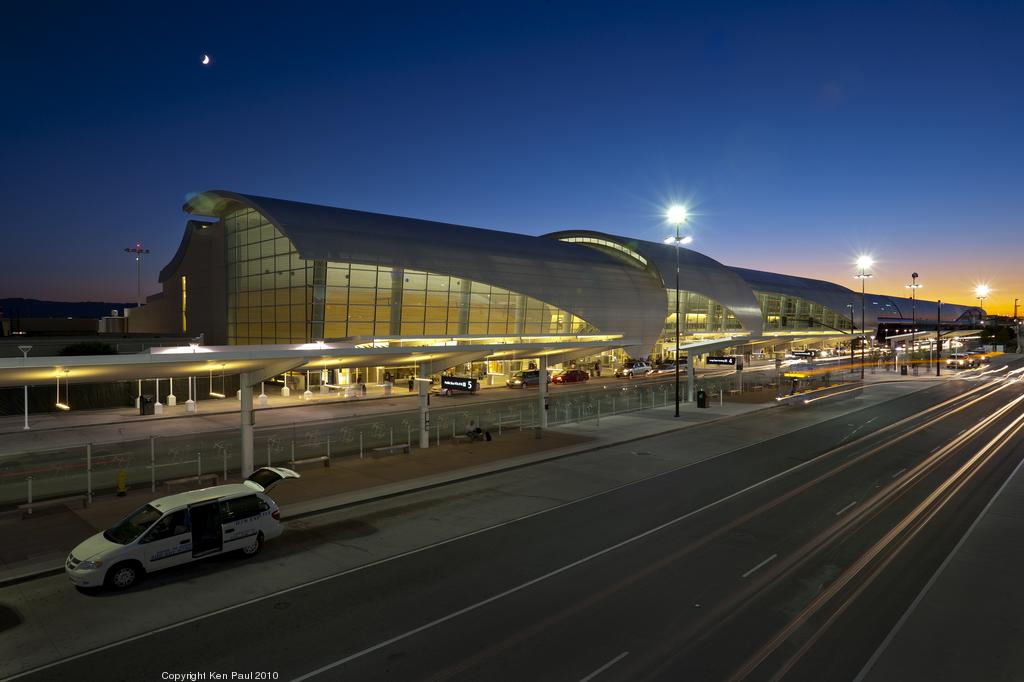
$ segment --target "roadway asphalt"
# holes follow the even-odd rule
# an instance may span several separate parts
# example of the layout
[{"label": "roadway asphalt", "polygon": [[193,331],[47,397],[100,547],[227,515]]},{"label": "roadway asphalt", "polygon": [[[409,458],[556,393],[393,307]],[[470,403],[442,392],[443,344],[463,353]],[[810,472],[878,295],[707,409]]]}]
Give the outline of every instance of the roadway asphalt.
[{"label": "roadway asphalt", "polygon": [[[35,672],[24,679],[160,679],[161,673],[272,671],[287,679],[585,679],[597,671],[602,679],[769,679],[781,670],[791,679],[852,679],[994,490],[1024,454],[1018,432],[1007,445],[970,459],[1020,412],[1024,383],[957,381],[869,406],[691,465],[528,515],[524,518],[276,593],[252,592],[250,600]],[[634,442],[635,455],[655,457],[687,449],[691,436],[681,432]],[[132,595],[103,595],[114,600],[150,593],[155,606],[162,583],[195,580],[187,569],[175,570]],[[358,517],[324,533],[322,540],[343,543],[361,530]],[[784,418],[776,411],[751,416],[743,426],[752,431]],[[202,599],[203,584],[197,579],[195,599]]]}]

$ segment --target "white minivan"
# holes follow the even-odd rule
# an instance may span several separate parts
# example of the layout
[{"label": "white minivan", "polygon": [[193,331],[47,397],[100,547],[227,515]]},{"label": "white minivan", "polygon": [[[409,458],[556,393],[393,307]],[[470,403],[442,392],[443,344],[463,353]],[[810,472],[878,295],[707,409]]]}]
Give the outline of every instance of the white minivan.
[{"label": "white minivan", "polygon": [[265,493],[282,480],[289,478],[299,478],[299,474],[289,469],[274,467],[264,467],[257,470],[241,484],[226,484],[159,498],[136,510],[113,527],[86,540],[73,549],[65,562],[65,573],[73,584],[80,587],[108,586],[124,590],[134,584],[146,573],[235,550],[251,556],[259,552],[263,542],[281,534],[280,514],[276,503]]}]

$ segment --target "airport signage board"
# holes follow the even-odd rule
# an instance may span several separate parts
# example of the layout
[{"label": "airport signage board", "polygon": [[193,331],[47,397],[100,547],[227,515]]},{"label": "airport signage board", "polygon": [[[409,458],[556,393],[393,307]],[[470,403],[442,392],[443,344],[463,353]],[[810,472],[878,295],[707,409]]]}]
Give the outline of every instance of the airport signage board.
[{"label": "airport signage board", "polygon": [[475,391],[478,385],[475,379],[468,377],[445,376],[441,376],[441,388],[450,390]]},{"label": "airport signage board", "polygon": [[793,351],[792,355],[797,358],[813,358],[817,355],[816,351],[810,350],[804,351]]},{"label": "airport signage board", "polygon": [[709,365],[729,365],[731,366],[736,364],[736,358],[732,356],[708,356],[705,362]]}]

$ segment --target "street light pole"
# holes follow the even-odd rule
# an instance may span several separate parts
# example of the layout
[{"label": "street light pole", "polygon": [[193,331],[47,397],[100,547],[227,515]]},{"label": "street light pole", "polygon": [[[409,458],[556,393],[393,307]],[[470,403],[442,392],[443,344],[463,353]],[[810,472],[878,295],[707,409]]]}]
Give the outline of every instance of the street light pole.
[{"label": "street light pole", "polygon": [[680,296],[679,294],[680,284],[679,249],[678,245],[679,237],[679,224],[677,223],[675,227],[675,238],[676,242],[675,253],[675,369],[675,406],[674,417],[679,417],[680,411],[680,330]]},{"label": "street light pole", "polygon": [[[915,348],[916,334],[916,289],[921,287],[922,285],[917,283],[918,273],[914,272],[912,275],[912,283],[904,286],[911,289],[912,297],[912,318],[911,341],[910,349],[911,353],[911,362],[913,365],[913,353]],[[916,365],[915,366],[915,373],[917,372]]]},{"label": "street light pole", "polygon": [[867,256],[860,256],[857,261],[860,272],[856,277],[860,279],[862,284],[861,299],[862,324],[861,327],[861,364],[860,370],[861,380],[864,379],[865,347],[865,328],[866,324],[865,305],[865,280],[873,275],[867,271],[873,264],[873,260]]},{"label": "street light pole", "polygon": [[[28,385],[23,386],[24,392],[24,423],[23,430],[28,430],[30,429],[28,421]],[[18,348],[23,354],[23,360],[27,359],[28,352],[32,349],[32,345],[19,345]]]},{"label": "street light pole", "polygon": [[[686,244],[692,242],[692,237],[680,238],[680,226],[687,221],[687,211],[684,206],[674,205],[667,210],[666,217],[669,223],[674,225],[675,231],[674,235],[666,238],[665,243],[673,244],[675,248],[675,372],[675,406],[674,417],[678,418],[680,414],[680,346],[681,337],[680,324],[680,278],[679,249],[682,244]],[[692,360],[688,358],[688,362],[692,363]],[[692,364],[688,367],[692,369]]]},{"label": "street light pole", "polygon": [[936,337],[936,377],[941,376],[941,300],[937,300],[937,314]]}]

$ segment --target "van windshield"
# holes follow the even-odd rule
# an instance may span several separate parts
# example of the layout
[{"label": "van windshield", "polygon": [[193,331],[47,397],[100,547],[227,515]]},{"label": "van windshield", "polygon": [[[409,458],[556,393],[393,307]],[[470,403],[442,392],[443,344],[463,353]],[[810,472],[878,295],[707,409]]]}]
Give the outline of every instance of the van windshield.
[{"label": "van windshield", "polygon": [[103,533],[104,537],[109,541],[124,545],[131,543],[162,517],[162,512],[151,505],[147,504],[124,519],[112,528]]}]

